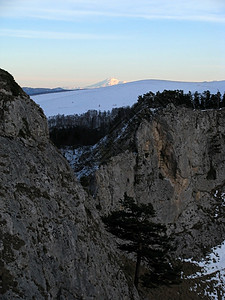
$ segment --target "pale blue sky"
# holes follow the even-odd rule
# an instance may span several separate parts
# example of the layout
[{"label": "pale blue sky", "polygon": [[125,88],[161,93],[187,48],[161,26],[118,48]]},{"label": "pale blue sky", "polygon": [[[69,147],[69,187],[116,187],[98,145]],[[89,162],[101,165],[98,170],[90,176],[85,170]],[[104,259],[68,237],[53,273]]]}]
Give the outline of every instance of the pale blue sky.
[{"label": "pale blue sky", "polygon": [[82,87],[105,79],[109,77],[115,77],[120,80],[131,81],[145,79],[162,79],[188,81],[225,80],[225,0],[217,0],[113,0],[61,0],[0,0],[0,67],[10,71],[21,86],[44,87],[54,87],[58,86],[69,87]]}]

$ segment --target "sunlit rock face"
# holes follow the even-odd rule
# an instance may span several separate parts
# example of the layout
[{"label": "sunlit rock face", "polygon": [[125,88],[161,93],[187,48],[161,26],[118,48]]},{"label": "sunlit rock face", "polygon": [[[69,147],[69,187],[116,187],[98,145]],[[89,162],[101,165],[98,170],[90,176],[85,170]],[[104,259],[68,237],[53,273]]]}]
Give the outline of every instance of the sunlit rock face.
[{"label": "sunlit rock face", "polygon": [[[152,203],[157,213],[157,219],[168,225],[168,230],[175,235],[178,247],[177,254],[186,256],[204,254],[207,249],[220,243],[224,238],[224,203],[222,195],[225,191],[225,163],[224,159],[225,147],[225,110],[195,110],[183,107],[176,107],[171,103],[165,108],[154,110],[147,109],[143,104],[134,114],[133,118],[115,132],[111,133],[105,142],[99,144],[95,155],[101,163],[94,176],[94,185],[92,182],[92,193],[95,198],[96,204],[102,214],[118,208],[126,193],[138,202]],[[110,137],[114,142],[110,143]]]},{"label": "sunlit rock face", "polygon": [[106,234],[92,202],[76,179],[66,161],[48,139],[48,132],[46,119],[42,111],[21,89],[15,82],[12,76],[3,70],[0,70],[0,214],[0,289],[1,299],[119,299],[139,299],[137,293],[128,277],[122,271],[116,247]]}]

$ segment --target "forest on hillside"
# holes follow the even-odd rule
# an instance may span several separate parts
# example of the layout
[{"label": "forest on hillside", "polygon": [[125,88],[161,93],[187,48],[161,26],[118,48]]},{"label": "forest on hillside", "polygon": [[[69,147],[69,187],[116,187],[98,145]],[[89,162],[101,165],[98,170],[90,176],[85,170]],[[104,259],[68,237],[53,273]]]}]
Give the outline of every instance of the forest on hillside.
[{"label": "forest on hillside", "polygon": [[161,92],[156,93],[150,92],[138,97],[138,101],[131,107],[127,107],[115,108],[110,111],[103,111],[92,110],[80,115],[75,114],[73,115],[60,115],[49,117],[48,122],[50,134],[50,138],[57,147],[71,146],[75,148],[84,145],[94,145],[103,137],[112,131],[120,123],[130,119],[141,107],[146,107],[150,109],[154,109],[166,107],[167,105],[172,103],[175,106],[183,106],[192,109],[198,109],[202,110],[211,109],[220,109],[225,107],[225,92],[222,96],[219,91],[215,94],[211,94],[208,90],[202,93],[194,92],[196,93],[185,93],[181,90],[165,90]]}]

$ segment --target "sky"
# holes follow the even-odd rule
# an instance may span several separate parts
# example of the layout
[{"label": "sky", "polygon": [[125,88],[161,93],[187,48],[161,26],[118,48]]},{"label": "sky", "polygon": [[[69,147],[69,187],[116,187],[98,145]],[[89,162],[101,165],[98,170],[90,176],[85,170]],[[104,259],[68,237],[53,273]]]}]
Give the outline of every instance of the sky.
[{"label": "sky", "polygon": [[38,87],[84,87],[111,77],[124,81],[133,81],[147,79],[161,79],[183,81],[202,81],[225,80],[225,0],[219,0],[78,0],[0,0],[0,67],[10,72],[21,86]]}]

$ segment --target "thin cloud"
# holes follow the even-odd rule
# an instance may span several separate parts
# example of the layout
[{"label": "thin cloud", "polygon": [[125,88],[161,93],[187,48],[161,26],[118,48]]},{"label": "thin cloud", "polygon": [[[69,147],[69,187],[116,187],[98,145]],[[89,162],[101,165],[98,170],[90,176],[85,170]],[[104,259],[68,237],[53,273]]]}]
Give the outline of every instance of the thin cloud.
[{"label": "thin cloud", "polygon": [[36,30],[26,30],[6,29],[0,29],[0,36],[11,37],[30,39],[45,39],[66,40],[109,40],[122,39],[126,38],[124,36],[112,35],[102,35],[92,34],[78,33],[58,32],[34,31]]},{"label": "thin cloud", "polygon": [[215,15],[185,15],[181,16],[177,15],[150,15],[142,14],[144,15],[139,15],[140,18],[152,20],[168,20],[187,21],[194,21],[220,23],[225,23],[225,17],[222,16],[222,17]]},{"label": "thin cloud", "polygon": [[21,1],[18,0],[13,2],[9,1],[8,7],[5,3],[5,9],[1,9],[0,16],[7,16],[16,18],[21,17],[68,21],[78,21],[87,18],[91,19],[96,17],[115,18],[129,18],[152,19],[183,20],[213,22],[225,23],[225,3],[221,0],[179,0],[181,1],[173,0],[122,0],[107,1],[99,0],[67,0],[61,1],[57,0]]}]

